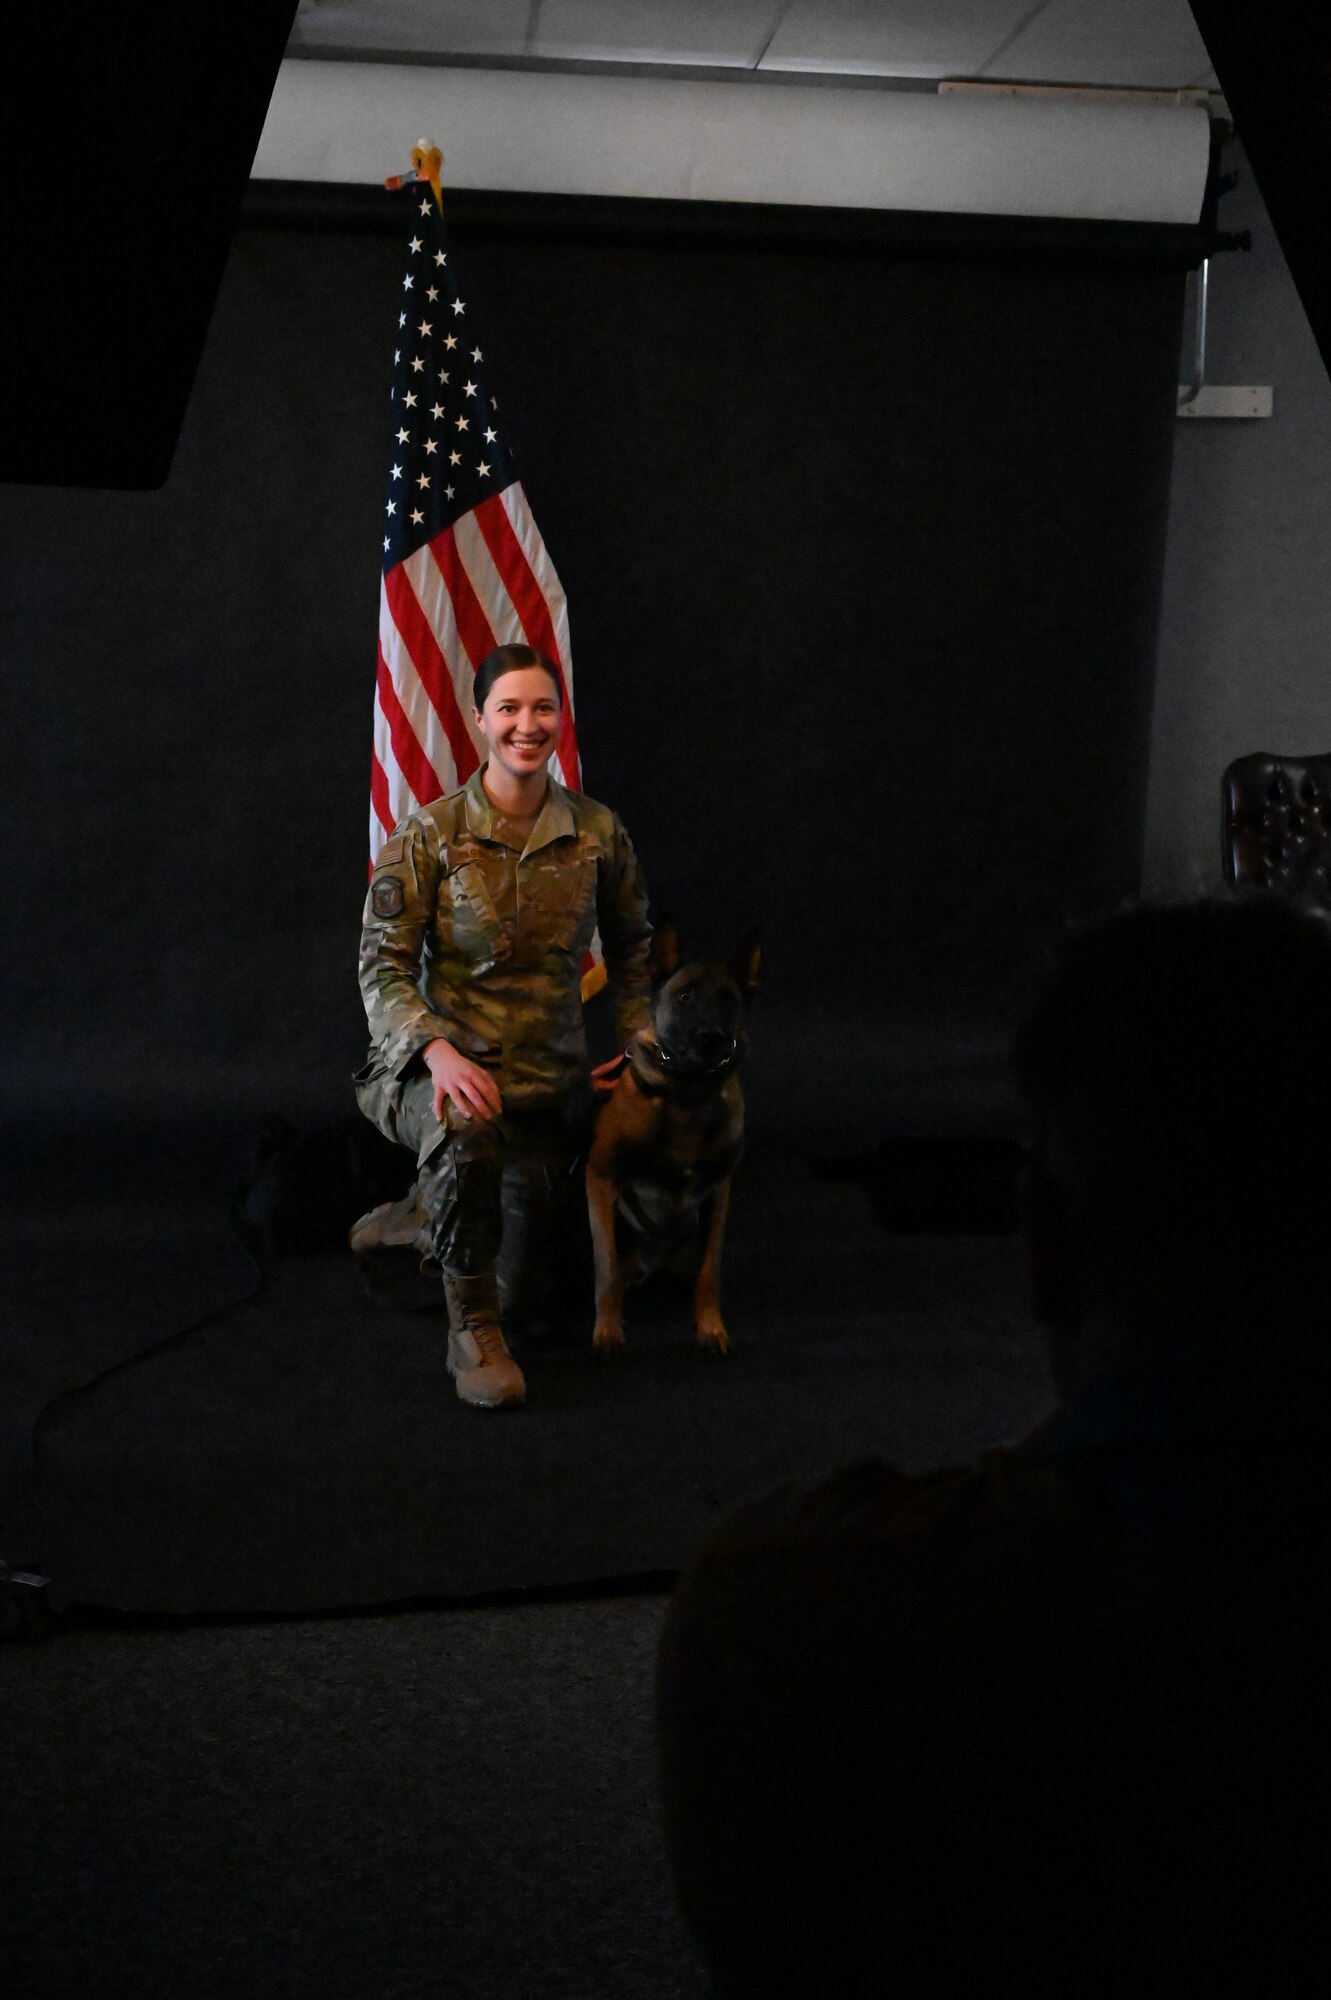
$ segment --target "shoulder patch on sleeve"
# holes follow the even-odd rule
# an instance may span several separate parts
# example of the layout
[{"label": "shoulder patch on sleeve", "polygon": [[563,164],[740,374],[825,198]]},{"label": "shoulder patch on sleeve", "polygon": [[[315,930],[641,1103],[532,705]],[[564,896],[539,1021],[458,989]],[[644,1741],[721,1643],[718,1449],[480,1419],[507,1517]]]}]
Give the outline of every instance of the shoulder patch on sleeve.
[{"label": "shoulder patch on sleeve", "polygon": [[404,855],[406,846],[406,836],[401,833],[395,833],[383,846],[376,857],[375,868],[393,866],[401,861]]},{"label": "shoulder patch on sleeve", "polygon": [[376,917],[387,919],[395,917],[402,912],[404,905],[404,891],[402,882],[395,876],[387,875],[374,881],[371,891],[371,907]]}]

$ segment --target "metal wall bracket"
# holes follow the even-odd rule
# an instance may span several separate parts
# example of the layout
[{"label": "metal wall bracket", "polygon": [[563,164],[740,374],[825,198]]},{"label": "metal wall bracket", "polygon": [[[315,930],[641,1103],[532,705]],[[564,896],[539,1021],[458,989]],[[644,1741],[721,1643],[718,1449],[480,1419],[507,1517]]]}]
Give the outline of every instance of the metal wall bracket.
[{"label": "metal wall bracket", "polygon": [[1273,412],[1273,392],[1271,387],[1205,385],[1205,372],[1209,259],[1203,259],[1197,274],[1194,352],[1190,382],[1178,386],[1177,416],[1192,418],[1269,418]]},{"label": "metal wall bracket", "polygon": [[1177,415],[1181,418],[1270,418],[1273,413],[1273,389],[1269,386],[1233,386],[1203,385],[1189,396],[1186,385],[1180,385]]}]

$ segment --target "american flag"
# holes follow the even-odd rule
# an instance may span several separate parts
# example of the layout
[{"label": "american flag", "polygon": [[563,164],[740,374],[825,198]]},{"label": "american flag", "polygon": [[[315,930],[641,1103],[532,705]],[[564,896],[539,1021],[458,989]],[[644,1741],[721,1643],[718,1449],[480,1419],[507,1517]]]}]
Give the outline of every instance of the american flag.
[{"label": "american flag", "polygon": [[402,286],[392,388],[393,432],[385,499],[370,824],[370,861],[404,815],[466,783],[485,751],[471,721],[474,667],[498,645],[524,641],[548,655],[561,674],[564,698],[554,773],[567,787],[582,789],[571,702],[572,680],[565,595],[534,521],[486,379],[484,350],[472,299],[457,277],[434,192],[418,181],[411,189],[414,217]]}]

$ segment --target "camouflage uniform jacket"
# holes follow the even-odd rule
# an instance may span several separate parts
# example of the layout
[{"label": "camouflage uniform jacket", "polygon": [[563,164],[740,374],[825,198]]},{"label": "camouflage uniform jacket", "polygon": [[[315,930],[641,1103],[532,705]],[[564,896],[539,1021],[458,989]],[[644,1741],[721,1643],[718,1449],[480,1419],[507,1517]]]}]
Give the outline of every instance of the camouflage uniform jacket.
[{"label": "camouflage uniform jacket", "polygon": [[429,1042],[439,1036],[495,1074],[507,1107],[530,1108],[559,1099],[586,1073],[587,1055],[580,990],[581,965],[595,926],[599,929],[621,1045],[649,1020],[647,957],[651,935],[642,873],[627,833],[611,810],[550,780],[545,804],[521,854],[503,839],[500,815],[484,791],[481,767],[464,788],[407,815],[378,854],[365,906],[360,957],[360,984],[378,1064],[392,1077],[402,1077]]}]

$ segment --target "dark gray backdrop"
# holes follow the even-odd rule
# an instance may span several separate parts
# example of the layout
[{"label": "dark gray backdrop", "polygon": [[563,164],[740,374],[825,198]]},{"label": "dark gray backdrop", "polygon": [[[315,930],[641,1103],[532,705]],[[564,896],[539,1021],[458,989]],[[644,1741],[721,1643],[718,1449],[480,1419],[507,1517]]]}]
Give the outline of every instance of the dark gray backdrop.
[{"label": "dark gray backdrop", "polygon": [[[640,846],[656,898],[708,952],[760,921],[768,965],[752,1092],[755,1118],[832,1142],[901,1120],[945,1125],[993,1116],[1006,1031],[1032,962],[1066,916],[1103,906],[1135,888],[1182,296],[1181,232],[898,228],[807,214],[724,231],[700,211],[653,230],[589,204],[456,198],[454,244],[533,506],[568,592],[586,787],[618,808]],[[271,203],[236,238],[171,478],[155,494],[0,488],[6,571],[3,697],[10,770],[8,1122],[29,1159],[80,1156],[84,1169],[212,1162],[267,1108],[310,1120],[343,1112],[363,1037],[352,966],[365,863],[369,739],[389,363],[400,285],[401,235]]]}]

